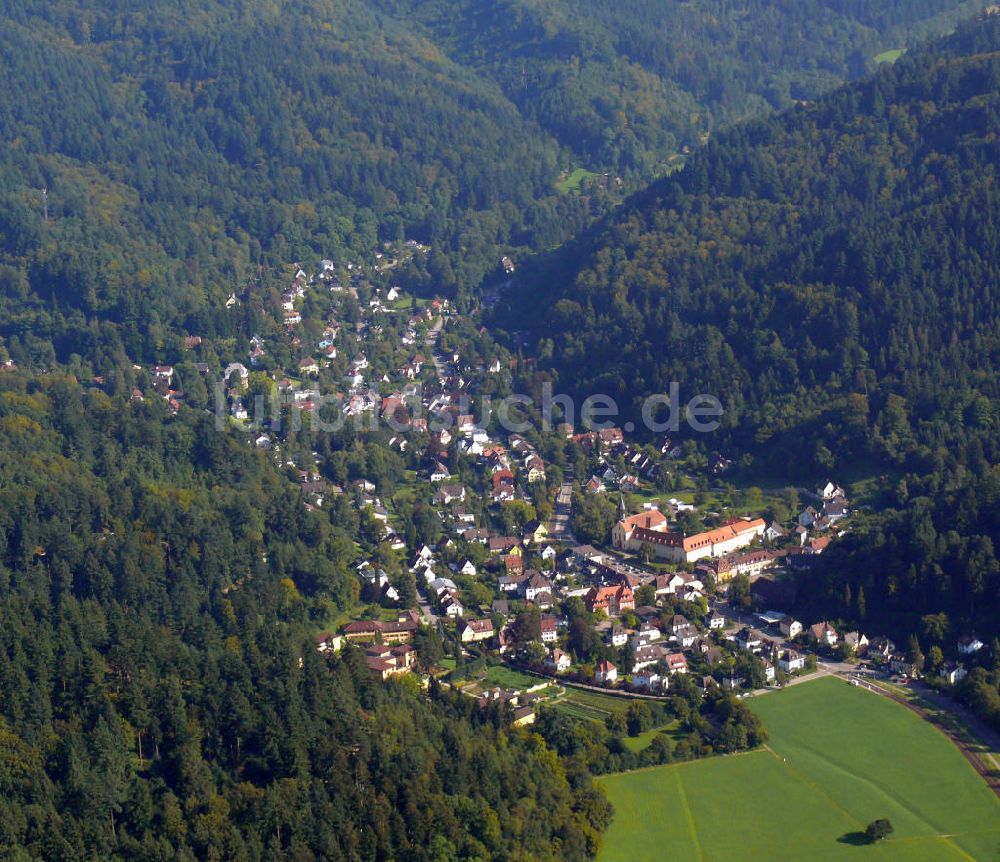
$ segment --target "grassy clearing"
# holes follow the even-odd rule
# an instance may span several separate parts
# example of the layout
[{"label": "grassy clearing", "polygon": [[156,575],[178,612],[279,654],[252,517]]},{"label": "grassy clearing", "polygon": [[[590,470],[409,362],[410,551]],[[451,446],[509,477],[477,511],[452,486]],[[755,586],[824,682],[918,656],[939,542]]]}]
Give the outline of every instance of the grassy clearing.
[{"label": "grassy clearing", "polygon": [[678,722],[674,722],[668,725],[659,727],[643,733],[635,737],[624,737],[624,743],[626,748],[633,752],[638,753],[646,749],[657,735],[665,733],[671,736],[675,741],[684,735],[680,730]]},{"label": "grassy clearing", "polygon": [[[753,705],[771,731],[768,749],[601,778],[617,815],[605,839],[600,862],[660,860],[667,846],[672,860],[708,860],[865,859],[910,862],[997,859],[1000,854],[1000,803],[943,734],[896,703],[827,677],[754,700]],[[858,847],[865,824],[879,817],[889,817],[896,833],[877,845]]]},{"label": "grassy clearing", "polygon": [[596,174],[581,167],[578,167],[555,183],[556,190],[562,194],[579,194],[583,180],[596,176]]},{"label": "grassy clearing", "polygon": [[883,52],[875,56],[875,62],[880,64],[885,63],[893,63],[901,57],[905,53],[906,49],[904,47],[899,49],[891,49]]}]

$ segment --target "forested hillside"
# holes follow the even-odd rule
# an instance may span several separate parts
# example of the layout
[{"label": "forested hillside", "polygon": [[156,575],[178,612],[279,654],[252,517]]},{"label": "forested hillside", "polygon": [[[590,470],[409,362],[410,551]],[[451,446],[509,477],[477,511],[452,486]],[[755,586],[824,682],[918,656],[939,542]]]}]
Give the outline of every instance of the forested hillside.
[{"label": "forested hillside", "polygon": [[[873,619],[902,640],[912,633],[923,636],[925,650],[934,644],[948,651],[960,635],[975,631],[985,638],[1000,636],[996,609],[1000,601],[1000,569],[995,542],[1000,535],[1000,472],[979,460],[968,470],[952,461],[926,476],[909,476],[892,492],[892,508],[869,519],[863,526],[832,545],[819,562],[802,599],[818,612],[840,616],[864,625]],[[936,625],[930,628],[921,619],[934,614]]]},{"label": "forested hillside", "polygon": [[[5,82],[0,98],[0,337],[29,339],[38,363],[51,365],[50,343],[59,359],[94,351],[94,340],[117,345],[127,332],[177,328],[226,335],[220,305],[261,267],[352,254],[370,260],[382,241],[412,236],[433,246],[427,265],[400,276],[447,294],[470,292],[496,264],[503,250],[538,251],[565,241],[610,206],[616,184],[588,185],[584,196],[556,192],[558,178],[580,163],[596,171],[621,171],[635,184],[663,168],[665,159],[725,122],[819,92],[870,67],[878,50],[905,46],[976,5],[969,0],[757,2],[582,4],[509,2],[489,4],[305,0],[275,3],[169,0],[104,2],[11,0],[0,4],[0,62]],[[147,345],[132,344],[124,352],[162,361]]]},{"label": "forested hillside", "polygon": [[416,683],[385,686],[373,678],[359,650],[331,661],[316,652],[310,619],[325,607],[350,607],[357,597],[357,578],[347,570],[356,550],[339,506],[311,512],[269,459],[190,410],[171,417],[159,403],[129,404],[60,376],[29,379],[8,370],[0,382],[0,680],[0,852],[6,859],[76,859],[584,859],[592,852],[608,811],[602,797],[589,789],[589,780],[526,735],[501,730],[500,713],[481,714],[474,699],[432,690],[429,701]]},{"label": "forested hillside", "polygon": [[769,120],[748,123],[719,136],[692,158],[683,172],[636,196],[609,221],[524,274],[537,314],[521,316],[515,301],[502,319],[510,328],[534,330],[543,367],[552,366],[564,390],[607,392],[630,405],[678,380],[685,391],[715,393],[726,405],[725,430],[710,442],[754,453],[801,474],[845,467],[861,457],[927,471],[950,453],[964,461],[976,452],[993,464],[1000,458],[995,430],[1000,408],[996,371],[1000,357],[1000,241],[996,168],[1000,154],[1000,16],[991,16],[880,71],[873,79]]},{"label": "forested hillside", "polygon": [[362,0],[270,4],[169,1],[91,3],[3,3],[0,58],[6,84],[0,97],[0,234],[1,335],[29,332],[40,338],[80,333],[93,318],[131,326],[215,326],[220,305],[258,265],[354,255],[370,261],[383,240],[415,235],[435,247],[428,267],[438,290],[474,285],[498,260],[497,248],[534,239],[552,245],[586,222],[588,201],[555,194],[561,151],[492,86],[450,62],[430,43],[374,11]]},{"label": "forested hillside", "polygon": [[472,0],[376,0],[378,6],[401,18],[415,18],[452,58],[498,83],[524,115],[536,121],[589,167],[605,166],[644,179],[671,166],[668,156],[701,143],[702,137],[736,121],[790,105],[793,100],[811,99],[840,83],[872,71],[879,53],[908,46],[930,35],[940,33],[982,8],[983,3],[958,0],[705,0],[626,0],[612,4],[598,0],[504,0],[486,4]]},{"label": "forested hillside", "polygon": [[[960,0],[739,0],[451,3],[380,0],[0,0],[0,706],[0,854],[4,859],[587,860],[611,814],[580,757],[558,755],[503,709],[406,674],[382,683],[356,647],[320,654],[315,636],[360,614],[360,563],[386,564],[414,607],[417,578],[396,558],[440,537],[446,522],[423,498],[391,500],[392,483],[423,476],[426,438],[406,451],[398,436],[268,430],[258,438],[234,431],[238,410],[278,388],[305,404],[355,378],[381,395],[423,379],[459,391],[496,362],[505,392],[517,363],[493,347],[468,301],[509,252],[526,275],[501,315],[507,330],[536,328],[540,371],[583,393],[602,387],[633,402],[675,379],[726,402],[725,443],[824,470],[861,455],[955,482],[911,483],[915,517],[887,514],[863,536],[888,559],[899,541],[915,544],[884,583],[856,573],[849,545],[818,576],[817,604],[860,616],[856,589],[865,586],[871,609],[909,628],[938,567],[963,566],[947,608],[962,624],[980,622],[979,601],[996,596],[996,563],[981,537],[995,534],[996,354],[1000,347],[996,165],[1000,68],[1000,20],[965,28],[949,41],[908,55],[870,81],[813,103],[814,96],[873,67],[876,53],[913,44],[981,4]],[[464,378],[436,373],[432,323],[462,313],[437,344],[483,366]],[[607,215],[623,191],[676,166],[711,133],[684,169]],[[438,629],[420,625],[414,637],[423,671],[443,656]],[[407,539],[396,546],[376,523],[371,483]],[[715,135],[726,123],[805,99],[794,112]],[[211,416],[210,381],[232,361],[228,390]],[[608,220],[532,267],[525,258],[565,242],[600,218]],[[420,251],[375,272],[386,243]],[[565,175],[582,165],[599,173],[573,194]],[[940,513],[958,506],[969,514],[951,536]],[[456,448],[425,453],[463,472]],[[458,299],[451,307],[423,302],[420,291]]]}]

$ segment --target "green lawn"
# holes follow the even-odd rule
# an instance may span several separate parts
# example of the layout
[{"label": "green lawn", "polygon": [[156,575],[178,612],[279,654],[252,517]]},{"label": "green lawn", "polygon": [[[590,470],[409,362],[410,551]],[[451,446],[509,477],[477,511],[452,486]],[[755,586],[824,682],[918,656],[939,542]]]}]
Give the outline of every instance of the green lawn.
[{"label": "green lawn", "polygon": [[893,63],[901,57],[905,52],[906,48],[888,50],[877,55],[874,58],[877,63]]},{"label": "green lawn", "polygon": [[504,665],[496,665],[486,668],[485,679],[489,684],[522,690],[546,682],[544,678],[537,677],[522,673]]},{"label": "green lawn", "polygon": [[579,193],[582,182],[586,179],[590,177],[596,176],[596,174],[581,167],[578,167],[561,179],[555,183],[556,190],[563,194],[575,193]]},{"label": "green lawn", "polygon": [[[895,703],[828,677],[754,699],[752,706],[766,722],[771,738],[767,749],[600,778],[617,812],[599,857],[600,862],[662,860],[668,847],[670,860],[820,860],[865,859],[909,862],[1000,859],[1000,803],[942,733]],[[896,833],[876,846],[858,846],[858,835],[867,823],[879,817],[889,817]]]},{"label": "green lawn", "polygon": [[685,734],[679,731],[679,722],[674,722],[666,726],[659,727],[643,733],[635,737],[625,737],[624,740],[625,747],[631,751],[638,753],[647,748],[652,742],[655,737],[661,733],[665,733],[673,737],[675,740]]}]

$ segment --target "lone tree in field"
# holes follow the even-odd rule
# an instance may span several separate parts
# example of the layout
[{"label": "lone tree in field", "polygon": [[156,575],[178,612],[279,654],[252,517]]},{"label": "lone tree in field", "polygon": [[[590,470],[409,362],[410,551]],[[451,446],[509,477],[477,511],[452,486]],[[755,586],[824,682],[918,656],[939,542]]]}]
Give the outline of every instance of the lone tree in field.
[{"label": "lone tree in field", "polygon": [[869,824],[866,828],[865,833],[870,841],[875,842],[883,839],[893,832],[894,828],[889,820],[884,818],[880,818]]}]

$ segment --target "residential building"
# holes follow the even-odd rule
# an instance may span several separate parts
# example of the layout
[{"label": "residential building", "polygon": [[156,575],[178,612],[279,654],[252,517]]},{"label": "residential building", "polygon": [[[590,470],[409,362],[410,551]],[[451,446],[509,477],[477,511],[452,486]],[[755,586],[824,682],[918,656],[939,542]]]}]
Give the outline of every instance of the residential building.
[{"label": "residential building", "polygon": [[686,658],[683,653],[675,653],[666,655],[665,660],[670,673],[682,673],[686,674],[688,670]]},{"label": "residential building", "polygon": [[784,636],[790,640],[795,638],[802,633],[803,629],[801,622],[790,617],[787,617],[780,621],[778,625],[779,629]]},{"label": "residential building", "polygon": [[588,610],[592,613],[598,610],[602,610],[610,616],[616,616],[624,610],[634,609],[635,605],[633,591],[626,583],[613,586],[592,587],[586,595],[584,600]]},{"label": "residential building", "polygon": [[779,659],[779,666],[782,671],[786,673],[790,673],[805,669],[805,657],[800,653],[794,650],[786,650]]},{"label": "residential building", "polygon": [[458,629],[460,639],[462,643],[469,643],[483,641],[492,638],[495,634],[493,623],[491,619],[487,618],[485,619],[463,620],[459,622]]},{"label": "residential building", "polygon": [[839,635],[833,626],[825,621],[811,626],[809,630],[809,637],[814,643],[830,646],[835,646],[839,640]]},{"label": "residential building", "polygon": [[558,640],[558,635],[557,622],[555,616],[548,614],[542,614],[540,620],[541,641],[544,643],[552,643]]},{"label": "residential building", "polygon": [[595,681],[600,684],[608,683],[612,683],[617,680],[617,668],[614,664],[607,660],[601,660],[595,668],[594,675]]},{"label": "residential building", "polygon": [[984,648],[985,644],[973,635],[965,635],[959,638],[957,646],[958,652],[964,655],[971,655]]},{"label": "residential building", "polygon": [[940,668],[940,676],[946,680],[949,684],[955,684],[959,682],[967,676],[967,671],[963,665],[952,662],[948,662]]},{"label": "residential building", "polygon": [[546,668],[551,672],[558,673],[566,672],[570,669],[572,662],[568,653],[558,648],[554,648],[550,656],[546,658],[545,663]]}]

